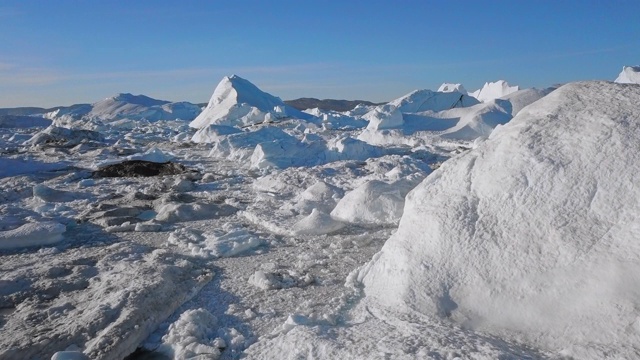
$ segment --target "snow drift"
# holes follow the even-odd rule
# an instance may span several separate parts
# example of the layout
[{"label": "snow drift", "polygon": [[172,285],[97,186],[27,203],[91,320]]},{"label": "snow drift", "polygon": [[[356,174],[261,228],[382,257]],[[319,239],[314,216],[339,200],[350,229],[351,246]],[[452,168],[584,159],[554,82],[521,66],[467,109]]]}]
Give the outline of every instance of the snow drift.
[{"label": "snow drift", "polygon": [[250,82],[236,75],[224,77],[217,86],[205,110],[190,123],[191,127],[199,129],[204,128],[210,125],[245,126],[260,123],[264,123],[290,117],[308,118],[309,116],[287,105],[279,98],[262,91]]},{"label": "snow drift", "polygon": [[622,71],[614,82],[618,83],[627,83],[640,84],[640,66],[624,66]]},{"label": "snow drift", "polygon": [[358,278],[364,282],[367,297],[390,307],[449,317],[463,325],[507,336],[517,336],[531,344],[577,358],[634,357],[640,349],[640,224],[640,162],[637,155],[640,151],[640,91],[638,86],[599,82],[582,82],[565,85],[522,111],[508,124],[493,132],[488,140],[475,149],[445,163],[408,194],[399,228],[370,263],[361,268]]}]

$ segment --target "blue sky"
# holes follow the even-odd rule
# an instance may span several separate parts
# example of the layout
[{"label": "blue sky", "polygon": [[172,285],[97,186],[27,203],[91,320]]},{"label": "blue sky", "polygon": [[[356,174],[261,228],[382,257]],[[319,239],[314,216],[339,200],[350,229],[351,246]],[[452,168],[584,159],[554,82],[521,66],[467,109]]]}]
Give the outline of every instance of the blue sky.
[{"label": "blue sky", "polygon": [[412,90],[422,88],[435,89],[443,82],[461,82],[469,91],[481,87],[485,81],[505,80],[523,87],[542,87],[570,81],[593,79],[615,79],[622,66],[640,64],[640,1],[587,0],[433,1],[282,1],[278,0],[262,1],[34,1],[0,1],[0,107],[69,105],[73,103],[94,102],[123,91],[162,99],[206,102],[220,79],[226,75],[237,74],[251,81],[264,90],[284,99],[304,97],[359,99],[378,101],[392,100]]}]

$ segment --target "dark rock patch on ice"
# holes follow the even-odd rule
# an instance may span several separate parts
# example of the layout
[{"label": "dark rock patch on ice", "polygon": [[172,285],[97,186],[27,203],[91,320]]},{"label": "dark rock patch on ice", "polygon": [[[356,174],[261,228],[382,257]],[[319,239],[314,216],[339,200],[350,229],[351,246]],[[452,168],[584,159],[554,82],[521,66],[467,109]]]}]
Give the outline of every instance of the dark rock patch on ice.
[{"label": "dark rock patch on ice", "polygon": [[177,163],[169,162],[159,163],[141,160],[131,160],[105,166],[94,172],[94,177],[145,177],[182,174],[187,171],[186,167]]}]

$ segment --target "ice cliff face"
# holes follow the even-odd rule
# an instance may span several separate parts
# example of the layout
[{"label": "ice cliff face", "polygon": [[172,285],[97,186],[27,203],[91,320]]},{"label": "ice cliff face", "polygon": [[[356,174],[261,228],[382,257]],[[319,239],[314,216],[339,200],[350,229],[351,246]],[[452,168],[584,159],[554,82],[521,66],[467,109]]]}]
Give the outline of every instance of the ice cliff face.
[{"label": "ice cliff face", "polygon": [[448,317],[466,326],[500,334],[516,333],[531,344],[580,358],[595,358],[605,355],[627,357],[640,345],[640,264],[640,186],[640,107],[640,87],[606,82],[584,82],[565,85],[523,110],[510,122],[494,131],[486,142],[464,155],[450,160],[429,176],[408,195],[398,231],[387,241],[382,249],[359,273],[368,297],[386,306]]},{"label": "ice cliff face", "polygon": [[309,117],[299,111],[287,105],[279,98],[262,91],[250,82],[236,75],[224,77],[217,86],[205,110],[194,120],[190,123],[191,127],[199,129],[212,125],[243,126],[272,121],[289,117]]},{"label": "ice cliff face", "polygon": [[624,66],[622,71],[616,79],[615,82],[618,83],[627,83],[640,84],[640,66]]}]

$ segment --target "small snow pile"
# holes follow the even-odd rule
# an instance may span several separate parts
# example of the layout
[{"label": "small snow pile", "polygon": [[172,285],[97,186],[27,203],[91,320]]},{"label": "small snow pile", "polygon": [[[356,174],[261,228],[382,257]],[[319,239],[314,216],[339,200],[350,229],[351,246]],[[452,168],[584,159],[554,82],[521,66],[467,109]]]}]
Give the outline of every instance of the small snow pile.
[{"label": "small snow pile", "polygon": [[458,92],[467,95],[468,93],[467,91],[462,84],[443,83],[439,88],[437,91],[440,92],[447,92],[445,93],[452,92]]},{"label": "small snow pile", "polygon": [[622,71],[616,79],[615,82],[618,83],[623,83],[640,84],[640,66],[624,66]]},{"label": "small snow pile", "polygon": [[428,314],[446,316],[466,326],[508,337],[515,336],[531,345],[574,358],[635,358],[640,347],[640,249],[637,245],[640,234],[640,160],[640,89],[607,82],[582,82],[565,85],[523,110],[508,124],[495,131],[487,141],[464,155],[447,161],[409,194],[398,230],[357,276],[364,282],[367,297],[398,310],[409,309]]},{"label": "small snow pile", "polygon": [[348,193],[340,200],[330,215],[334,218],[344,222],[362,225],[391,225],[396,224],[402,216],[406,194],[421,180],[421,177],[409,177],[391,183],[387,183],[379,180],[372,180],[367,182]]},{"label": "small snow pile", "polygon": [[340,221],[334,219],[328,214],[314,208],[311,214],[297,222],[293,227],[293,233],[297,235],[320,235],[332,233],[345,227],[345,224]]},{"label": "small snow pile", "polygon": [[310,214],[315,209],[324,212],[329,212],[334,208],[338,201],[343,195],[343,191],[336,187],[328,184],[322,181],[318,181],[313,185],[306,189],[294,199],[294,203],[290,208],[302,214]]},{"label": "small snow pile", "polygon": [[206,108],[190,123],[191,127],[199,129],[212,125],[244,126],[275,121],[290,117],[308,118],[303,113],[287,105],[279,98],[264,92],[248,81],[236,75],[228,77],[224,77],[217,86]]},{"label": "small snow pile", "polygon": [[314,280],[313,276],[308,274],[304,275],[299,274],[292,270],[273,273],[261,270],[257,270],[248,278],[248,283],[258,288],[265,290],[281,289],[295,287],[304,287],[310,285]]},{"label": "small snow pile", "polygon": [[485,83],[483,87],[475,92],[469,93],[469,95],[474,97],[480,101],[485,102],[503,97],[519,90],[519,86],[510,86],[505,80],[499,80],[495,82],[489,82]]},{"label": "small snow pile", "polygon": [[222,350],[226,347],[225,341],[218,336],[218,319],[205,309],[199,308],[192,310],[188,310],[183,313],[177,321],[170,325],[169,331],[162,339],[163,343],[156,351],[176,360],[197,359],[210,359],[214,360],[219,358]]},{"label": "small snow pile", "polygon": [[28,223],[23,225],[15,229],[6,231],[0,231],[0,249],[8,249],[48,245],[56,243],[62,240],[63,236],[62,235],[66,230],[66,226],[57,222],[47,221],[48,222]]},{"label": "small snow pile", "polygon": [[161,222],[174,222],[189,221],[209,219],[227,216],[235,212],[237,210],[230,205],[222,204],[218,204],[199,202],[188,203],[169,202],[165,203],[158,203],[155,209],[157,213],[154,219]]}]

